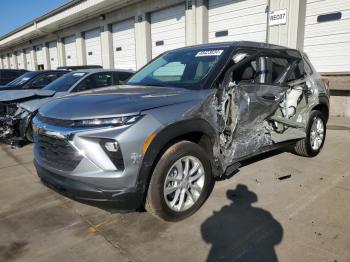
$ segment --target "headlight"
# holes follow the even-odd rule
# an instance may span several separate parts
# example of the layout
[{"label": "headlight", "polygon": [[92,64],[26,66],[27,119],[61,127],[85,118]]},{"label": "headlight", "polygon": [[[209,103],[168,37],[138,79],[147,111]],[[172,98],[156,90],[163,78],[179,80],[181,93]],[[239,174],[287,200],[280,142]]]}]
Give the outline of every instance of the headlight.
[{"label": "headlight", "polygon": [[78,120],[74,120],[72,124],[72,127],[89,127],[110,126],[120,126],[132,124],[139,120],[142,117],[139,115],[133,116],[116,117],[110,118],[106,118],[90,119]]}]

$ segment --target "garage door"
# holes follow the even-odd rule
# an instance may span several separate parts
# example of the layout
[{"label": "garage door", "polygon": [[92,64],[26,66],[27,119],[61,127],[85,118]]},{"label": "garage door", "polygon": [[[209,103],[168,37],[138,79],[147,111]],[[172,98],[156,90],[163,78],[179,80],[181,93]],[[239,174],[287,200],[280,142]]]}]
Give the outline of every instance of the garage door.
[{"label": "garage door", "polygon": [[134,19],[130,19],[122,22],[117,23],[112,25],[113,50],[114,60],[114,68],[119,69],[136,69],[135,46]]},{"label": "garage door", "polygon": [[151,13],[151,28],[152,50],[152,58],[153,58],[165,51],[173,49],[182,47],[186,45],[185,14],[185,5],[179,5],[169,8],[165,9]]},{"label": "garage door", "polygon": [[73,66],[77,65],[77,58],[76,41],[75,36],[70,36],[63,39],[65,54],[66,66]]},{"label": "garage door", "polygon": [[208,38],[209,42],[236,41],[246,40],[247,41],[256,41],[265,42],[266,40],[267,16],[265,12],[267,3],[267,0],[243,0],[239,1],[231,0],[209,0],[208,21],[209,25],[208,32],[209,33]]},{"label": "garage door", "polygon": [[350,0],[326,0],[322,1],[308,0],[307,3],[305,27],[304,50],[309,56],[311,61],[319,72],[350,72]]},{"label": "garage door", "polygon": [[32,61],[31,56],[31,51],[30,49],[26,49],[25,52],[26,64],[27,70],[34,70]]},{"label": "garage door", "polygon": [[38,68],[44,68],[44,63],[43,50],[42,45],[37,45],[39,46],[35,46],[35,52],[36,60]]},{"label": "garage door", "polygon": [[51,69],[56,69],[58,66],[58,59],[57,42],[55,41],[51,41],[53,42],[49,42],[48,45],[49,57],[50,65]]},{"label": "garage door", "polygon": [[16,57],[14,53],[13,53],[9,55],[10,63],[10,67],[11,69],[15,69],[16,67]]},{"label": "garage door", "polygon": [[25,67],[23,56],[23,55],[22,51],[17,51],[17,63],[18,69],[24,69]]},{"label": "garage door", "polygon": [[101,41],[100,33],[100,29],[96,29],[89,31],[85,32],[85,43],[86,55],[87,65],[102,65]]}]

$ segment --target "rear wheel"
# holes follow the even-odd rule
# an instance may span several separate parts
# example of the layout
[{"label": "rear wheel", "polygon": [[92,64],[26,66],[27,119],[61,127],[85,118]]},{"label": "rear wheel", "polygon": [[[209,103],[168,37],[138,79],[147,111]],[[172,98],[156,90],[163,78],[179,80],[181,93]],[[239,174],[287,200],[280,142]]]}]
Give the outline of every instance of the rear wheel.
[{"label": "rear wheel", "polygon": [[297,154],[302,156],[311,157],[316,156],[321,150],[323,146],[325,140],[326,134],[326,123],[324,115],[319,111],[315,110],[311,112],[307,128],[306,138],[297,142],[294,149]]},{"label": "rear wheel", "polygon": [[154,170],[149,186],[146,199],[146,210],[159,219],[169,221],[179,221],[191,215],[198,210],[210,194],[213,184],[210,162],[204,150],[197,144],[187,141],[182,141],[168,148],[158,162]]}]

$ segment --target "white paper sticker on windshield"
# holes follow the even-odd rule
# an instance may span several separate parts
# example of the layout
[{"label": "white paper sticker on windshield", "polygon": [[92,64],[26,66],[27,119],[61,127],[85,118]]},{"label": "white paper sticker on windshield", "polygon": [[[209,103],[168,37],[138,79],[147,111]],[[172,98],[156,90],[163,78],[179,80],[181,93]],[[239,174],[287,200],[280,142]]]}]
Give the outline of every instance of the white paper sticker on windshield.
[{"label": "white paper sticker on windshield", "polygon": [[22,81],[26,81],[30,79],[29,77],[24,77],[23,76]]},{"label": "white paper sticker on windshield", "polygon": [[206,51],[201,51],[196,54],[196,57],[209,56],[220,56],[223,52],[225,50],[210,50]]},{"label": "white paper sticker on windshield", "polygon": [[73,76],[76,77],[80,77],[85,75],[85,73],[74,73]]}]

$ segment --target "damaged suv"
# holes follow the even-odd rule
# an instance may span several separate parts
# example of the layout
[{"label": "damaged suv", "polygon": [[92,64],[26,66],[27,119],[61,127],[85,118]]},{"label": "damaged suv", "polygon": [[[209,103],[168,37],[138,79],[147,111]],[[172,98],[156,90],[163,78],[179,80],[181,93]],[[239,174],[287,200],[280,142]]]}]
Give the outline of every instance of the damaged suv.
[{"label": "damaged suv", "polygon": [[136,209],[143,207],[158,218],[169,221],[181,220],[198,210],[210,193],[216,178],[231,175],[239,166],[239,162],[258,154],[287,145],[294,145],[296,153],[309,157],[318,155],[325,140],[329,104],[328,89],[310,63],[306,55],[299,51],[269,44],[249,42],[230,42],[187,47],[167,52],[154,59],[131,78],[127,85],[99,90],[55,100],[42,107],[33,121],[35,144],[34,151],[36,168],[39,176],[45,184],[69,196],[82,201],[114,201],[114,205],[120,209]]}]

